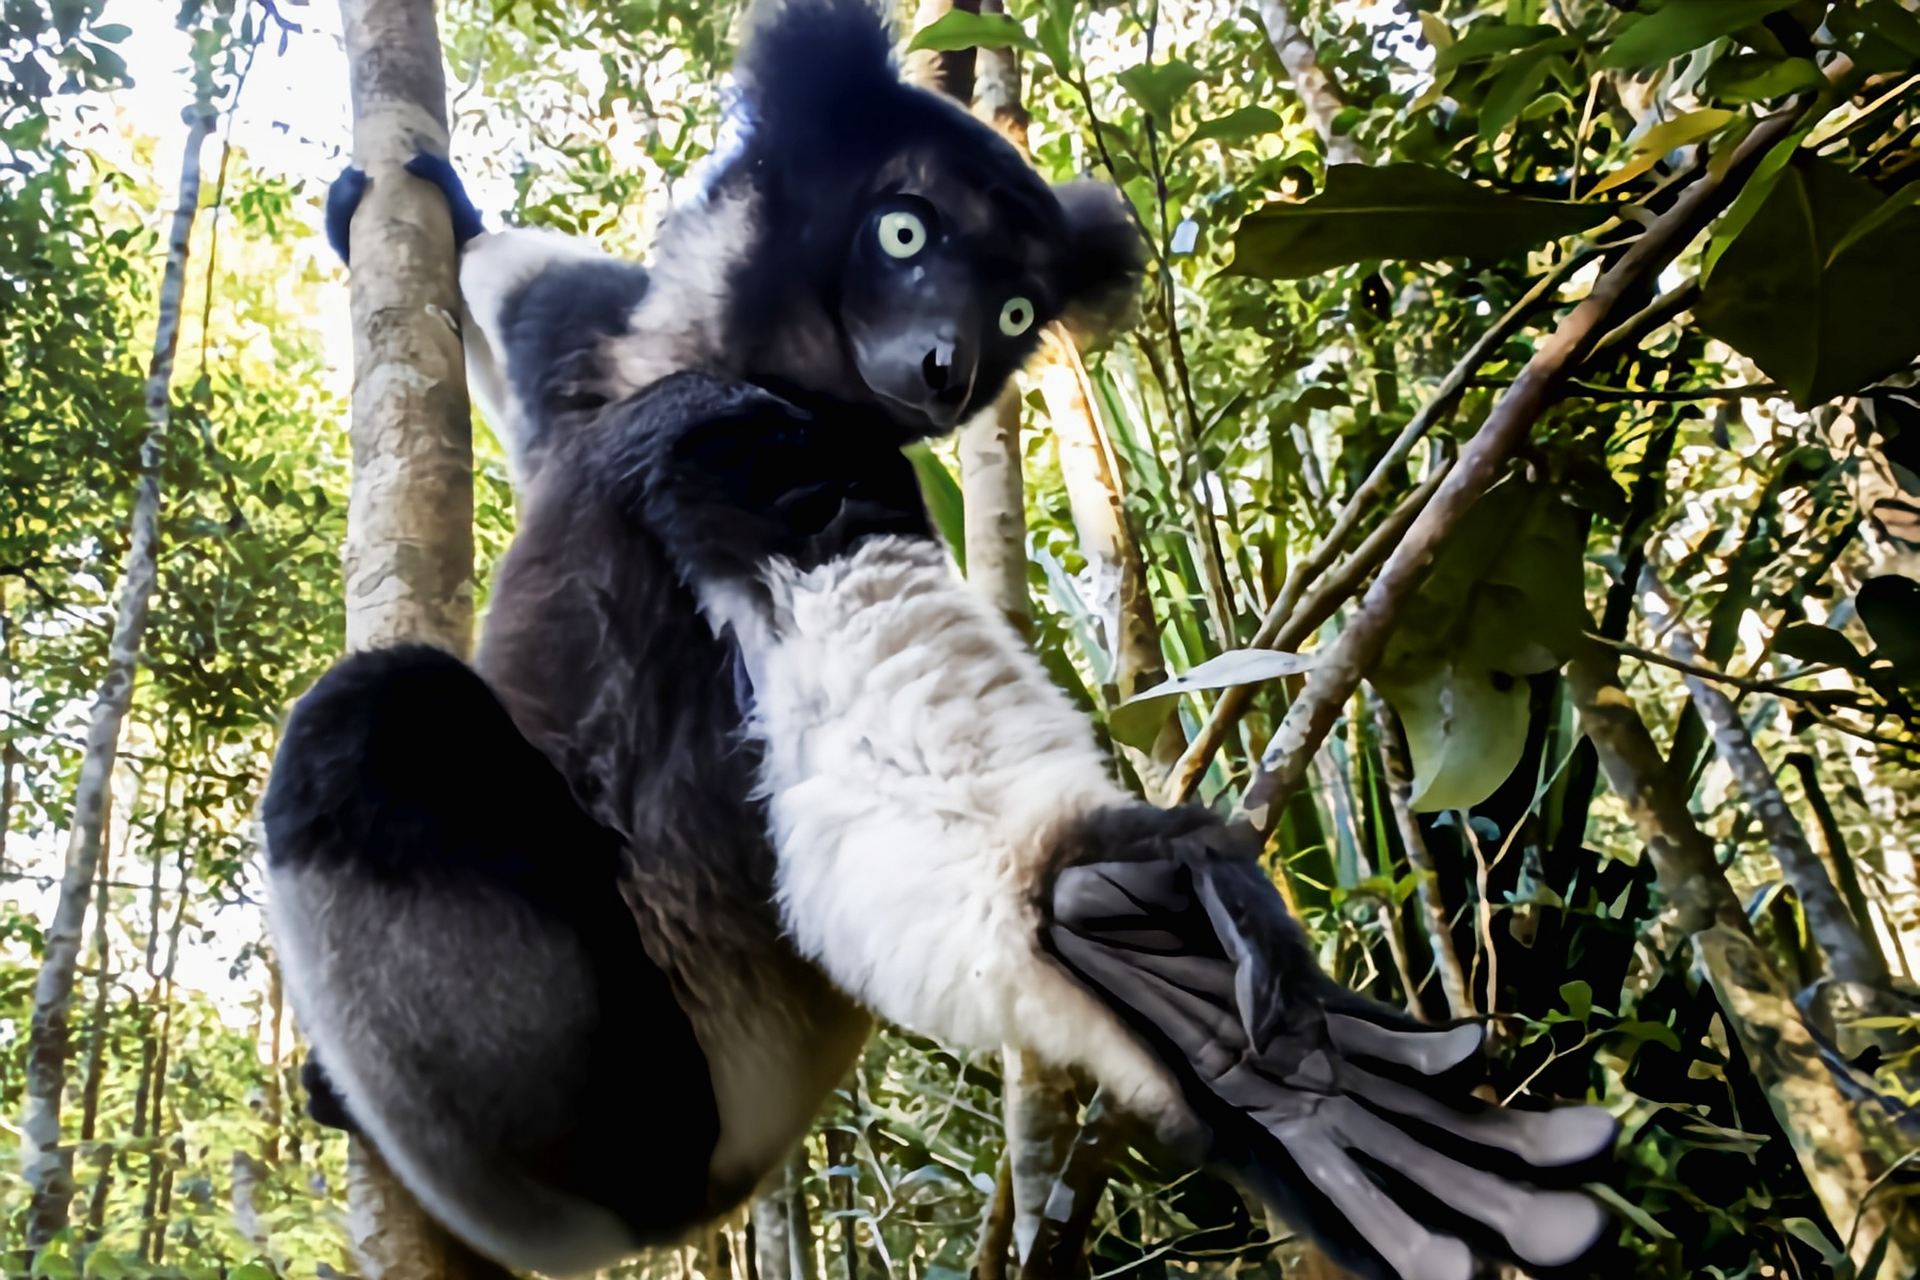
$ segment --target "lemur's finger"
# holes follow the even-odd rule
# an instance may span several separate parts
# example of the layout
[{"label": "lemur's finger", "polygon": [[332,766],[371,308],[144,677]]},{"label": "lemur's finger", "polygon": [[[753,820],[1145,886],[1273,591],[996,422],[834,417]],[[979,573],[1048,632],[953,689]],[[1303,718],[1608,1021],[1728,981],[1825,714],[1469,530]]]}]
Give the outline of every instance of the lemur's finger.
[{"label": "lemur's finger", "polygon": [[1599,1107],[1577,1106],[1536,1113],[1496,1107],[1470,1112],[1458,1111],[1408,1085],[1376,1075],[1352,1064],[1345,1064],[1341,1083],[1351,1092],[1384,1109],[1430,1125],[1469,1142],[1507,1152],[1540,1169],[1576,1164],[1600,1154],[1612,1143],[1618,1127],[1612,1116]]},{"label": "lemur's finger", "polygon": [[1327,1017],[1328,1030],[1336,1046],[1346,1055],[1374,1058],[1413,1069],[1427,1075],[1439,1075],[1460,1064],[1479,1049],[1484,1039],[1484,1029],[1476,1024],[1462,1024],[1451,1028],[1395,1030],[1349,1014],[1330,1012]]},{"label": "lemur's finger", "polygon": [[1558,1266],[1574,1260],[1590,1248],[1606,1225],[1606,1216],[1594,1200],[1577,1192],[1526,1188],[1437,1151],[1347,1097],[1328,1103],[1322,1110],[1349,1144],[1416,1184],[1448,1207],[1495,1230],[1519,1260],[1539,1266]]}]

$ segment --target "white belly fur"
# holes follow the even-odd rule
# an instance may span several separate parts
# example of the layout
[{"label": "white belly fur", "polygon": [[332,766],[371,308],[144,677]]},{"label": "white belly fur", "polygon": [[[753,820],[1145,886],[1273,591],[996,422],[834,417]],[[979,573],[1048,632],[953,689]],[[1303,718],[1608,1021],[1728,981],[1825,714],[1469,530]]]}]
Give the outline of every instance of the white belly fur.
[{"label": "white belly fur", "polygon": [[922,540],[883,538],[812,572],[778,561],[766,573],[770,607],[737,590],[709,590],[701,601],[716,631],[731,627],[743,651],[756,699],[749,728],[766,747],[763,777],[779,858],[778,893],[783,919],[799,947],[848,991],[891,1020],[955,1046],[987,1051],[1008,1043],[1092,1073],[1124,1108],[1182,1131],[1192,1123],[1173,1081],[1130,1032],[1041,949],[1034,889],[1060,825],[1100,807],[1134,802],[1111,779],[1088,726],[1001,617],[960,581],[942,548]]}]

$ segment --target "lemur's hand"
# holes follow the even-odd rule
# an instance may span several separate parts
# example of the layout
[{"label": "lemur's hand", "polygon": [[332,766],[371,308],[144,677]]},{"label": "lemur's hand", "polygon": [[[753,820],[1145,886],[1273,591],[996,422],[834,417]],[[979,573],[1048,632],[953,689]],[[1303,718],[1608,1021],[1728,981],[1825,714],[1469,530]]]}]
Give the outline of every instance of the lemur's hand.
[{"label": "lemur's hand", "polygon": [[[403,166],[407,172],[430,183],[441,191],[448,205],[456,247],[463,245],[484,231],[482,219],[448,160],[438,155],[424,152],[416,155]],[[344,263],[350,262],[350,225],[352,217],[367,189],[369,178],[364,170],[349,166],[330,185],[325,208],[325,231],[329,243]]]}]

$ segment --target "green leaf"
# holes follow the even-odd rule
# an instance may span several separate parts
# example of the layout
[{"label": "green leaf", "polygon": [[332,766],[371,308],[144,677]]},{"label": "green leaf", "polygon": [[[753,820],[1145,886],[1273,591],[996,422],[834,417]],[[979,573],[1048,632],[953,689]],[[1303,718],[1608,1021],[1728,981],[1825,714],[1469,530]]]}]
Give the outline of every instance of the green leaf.
[{"label": "green leaf", "polygon": [[1528,722],[1528,685],[1477,665],[1439,657],[1400,663],[1392,673],[1376,673],[1372,682],[1399,714],[1405,728],[1414,776],[1409,805],[1418,813],[1468,808],[1490,796],[1511,773],[1523,755]]},{"label": "green leaf", "polygon": [[1781,175],[1813,128],[1811,123],[1775,145],[1761,161],[1726,213],[1718,221],[1702,261],[1701,279],[1704,284],[1727,249],[1739,236],[1765,202]]},{"label": "green leaf", "polygon": [[1600,1182],[1591,1182],[1583,1185],[1586,1191],[1612,1208],[1630,1221],[1650,1239],[1671,1240],[1676,1238],[1673,1233],[1663,1226],[1640,1206],[1627,1199],[1612,1187]]},{"label": "green leaf", "polygon": [[1204,77],[1191,63],[1176,59],[1162,64],[1142,64],[1131,68],[1117,76],[1121,85],[1135,102],[1164,123],[1170,120],[1175,106],[1188,91]]},{"label": "green leaf", "polygon": [[1695,314],[1704,331],[1734,347],[1787,389],[1801,410],[1853,391],[1901,368],[1920,352],[1920,311],[1911,302],[1920,292],[1920,209],[1900,208],[1851,241],[1847,233],[1887,202],[1869,183],[1832,163],[1818,161],[1783,172],[1758,210],[1715,265]]},{"label": "green leaf", "polygon": [[1877,647],[1872,657],[1892,662],[1895,676],[1902,686],[1920,685],[1920,583],[1901,575],[1883,575],[1866,579],[1855,597],[1855,608]]},{"label": "green leaf", "polygon": [[90,33],[93,38],[105,43],[116,44],[125,40],[131,33],[131,28],[123,24],[115,23],[97,25],[92,28]]},{"label": "green leaf", "polygon": [[1434,260],[1450,258],[1497,260],[1514,256],[1547,241],[1591,227],[1610,215],[1604,207],[1531,199],[1497,192],[1417,163],[1379,166],[1336,165],[1329,168],[1324,191],[1304,203],[1271,205],[1247,216],[1235,234],[1232,273],[1267,278],[1297,278],[1371,259]]},{"label": "green leaf", "polygon": [[1645,68],[1659,66],[1670,59],[1763,20],[1772,13],[1789,7],[1795,0],[1671,0],[1657,12],[1634,20],[1615,38],[1602,55],[1602,68]]},{"label": "green leaf", "polygon": [[1559,39],[1563,34],[1554,27],[1543,25],[1521,26],[1492,23],[1482,23],[1471,27],[1436,55],[1434,65],[1436,77],[1453,71],[1470,63],[1499,56],[1543,41]]},{"label": "green leaf", "polygon": [[1786,58],[1760,54],[1734,54],[1717,59],[1705,78],[1704,89],[1707,95],[1715,100],[1739,104],[1767,100],[1820,87],[1825,80],[1817,65],[1808,58]]},{"label": "green leaf", "polygon": [[1596,195],[1626,182],[1651,168],[1662,158],[1674,150],[1709,136],[1737,118],[1732,111],[1710,108],[1689,112],[1649,129],[1633,146],[1634,157],[1595,186],[1591,194]]},{"label": "green leaf", "polygon": [[1823,1259],[1837,1277],[1852,1277],[1854,1273],[1853,1265],[1845,1249],[1833,1241],[1821,1227],[1810,1219],[1803,1217],[1787,1217],[1781,1220],[1781,1226],[1790,1234],[1812,1247]]},{"label": "green leaf", "polygon": [[1282,116],[1268,108],[1253,106],[1239,109],[1223,116],[1200,123],[1184,141],[1183,146],[1207,140],[1228,144],[1243,142],[1279,131],[1284,123]]},{"label": "green leaf", "polygon": [[1857,223],[1843,235],[1828,256],[1826,265],[1830,267],[1836,259],[1858,242],[1864,239],[1920,200],[1920,183],[1909,183]]},{"label": "green leaf", "polygon": [[1590,984],[1582,980],[1574,980],[1562,985],[1559,989],[1561,997],[1575,1021],[1586,1023],[1592,1011],[1592,990]]},{"label": "green leaf", "polygon": [[1005,14],[982,14],[953,8],[928,25],[915,32],[908,46],[909,51],[946,52],[970,48],[1039,50],[1040,46],[1015,19]]},{"label": "green leaf", "polygon": [[1370,681],[1393,706],[1406,728],[1415,776],[1411,804],[1418,811],[1467,808],[1491,795],[1517,766],[1525,746],[1530,706],[1526,676],[1553,669],[1576,647],[1589,621],[1584,602],[1585,517],[1548,488],[1509,478],[1477,502],[1436,557],[1427,578],[1409,604]]},{"label": "green leaf", "polygon": [[960,487],[940,459],[923,443],[913,443],[904,450],[915,471],[930,514],[961,570],[965,571],[964,499]]},{"label": "green leaf", "polygon": [[1242,649],[1226,652],[1119,704],[1109,715],[1109,730],[1116,740],[1144,751],[1152,746],[1174,700],[1186,693],[1261,682],[1312,669],[1315,657],[1264,649]]},{"label": "green leaf", "polygon": [[1861,655],[1841,632],[1829,627],[1797,621],[1784,627],[1774,637],[1773,647],[1776,652],[1809,664],[1828,665],[1850,669],[1860,665]]},{"label": "green leaf", "polygon": [[1553,65],[1554,57],[1563,50],[1575,46],[1570,36],[1533,45],[1504,59],[1480,107],[1479,132],[1483,140],[1491,141],[1516,119],[1522,110],[1538,93]]}]

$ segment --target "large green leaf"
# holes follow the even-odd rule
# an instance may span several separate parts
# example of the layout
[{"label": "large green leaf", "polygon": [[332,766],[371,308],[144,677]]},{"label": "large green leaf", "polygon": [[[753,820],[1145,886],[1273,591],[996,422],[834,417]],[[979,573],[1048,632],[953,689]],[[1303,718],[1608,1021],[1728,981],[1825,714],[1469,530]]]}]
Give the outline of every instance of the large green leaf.
[{"label": "large green leaf", "polygon": [[1396,709],[1406,728],[1414,771],[1412,806],[1423,811],[1470,807],[1489,796],[1512,772],[1524,749],[1528,719],[1528,675],[1552,669],[1574,648],[1589,621],[1584,605],[1584,517],[1548,488],[1510,479],[1482,497],[1438,554],[1428,577],[1409,605],[1371,681]]},{"label": "large green leaf", "polygon": [[1615,38],[1602,57],[1602,66],[1613,68],[1652,67],[1765,19],[1768,15],[1789,7],[1795,0],[1671,0],[1657,12],[1636,19]]},{"label": "large green leaf", "polygon": [[1264,107],[1248,106],[1200,123],[1180,145],[1184,146],[1205,140],[1212,140],[1227,144],[1242,142],[1279,131],[1285,122],[1278,113]]},{"label": "large green leaf", "polygon": [[1745,227],[1715,263],[1696,313],[1703,330],[1740,351],[1786,388],[1802,410],[1850,392],[1902,367],[1920,352],[1920,311],[1912,301],[1920,292],[1920,209],[1907,207],[1883,216],[1884,197],[1865,181],[1828,162],[1818,161],[1784,171]]},{"label": "large green leaf", "polygon": [[1121,85],[1140,106],[1164,122],[1171,118],[1174,107],[1185,94],[1204,77],[1191,63],[1176,59],[1162,64],[1140,64],[1120,73],[1118,79]]},{"label": "large green leaf", "polygon": [[1014,19],[1004,14],[971,13],[956,7],[913,34],[908,49],[943,52],[971,48],[1015,48],[1037,52],[1039,46]]},{"label": "large green leaf", "polygon": [[1383,166],[1337,165],[1329,168],[1324,192],[1302,203],[1270,205],[1246,217],[1235,234],[1232,273],[1269,278],[1298,278],[1369,259],[1433,260],[1455,258],[1496,260],[1519,254],[1542,243],[1593,226],[1610,215],[1604,207],[1532,199],[1500,193],[1420,164],[1396,164]]}]

